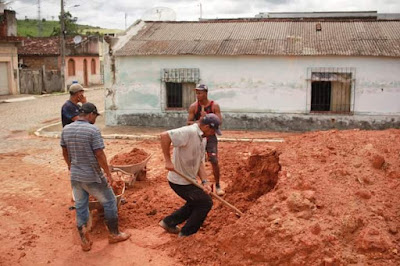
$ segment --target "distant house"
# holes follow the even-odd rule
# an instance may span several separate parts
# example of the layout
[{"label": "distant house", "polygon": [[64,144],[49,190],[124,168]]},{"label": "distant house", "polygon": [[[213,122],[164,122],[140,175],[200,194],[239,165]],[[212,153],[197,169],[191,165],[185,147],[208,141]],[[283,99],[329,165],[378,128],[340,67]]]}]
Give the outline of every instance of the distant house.
[{"label": "distant house", "polygon": [[[91,37],[84,36],[79,44],[75,44],[71,38],[66,40],[65,73],[66,84],[70,84],[75,80],[84,85],[88,86],[102,83],[99,55],[99,38],[95,36]],[[44,67],[47,70],[60,70],[61,63],[60,48],[60,37],[25,38],[22,45],[18,51],[20,65],[24,68],[36,70],[40,69]]]},{"label": "distant house", "polygon": [[2,10],[0,14],[0,95],[19,94],[18,77],[19,77],[18,66],[18,62],[17,47],[21,40],[17,37],[15,11],[6,10]]},{"label": "distant house", "polygon": [[185,124],[189,104],[195,100],[193,89],[196,83],[206,83],[209,87],[209,97],[220,104],[224,119],[224,128],[248,129],[302,130],[336,128],[377,128],[400,127],[400,20],[383,20],[373,16],[345,18],[345,14],[337,18],[300,18],[208,20],[196,22],[162,22],[138,21],[128,29],[125,35],[109,40],[109,57],[105,59],[105,74],[108,93],[106,100],[106,124],[111,125],[125,125],[177,127]]}]

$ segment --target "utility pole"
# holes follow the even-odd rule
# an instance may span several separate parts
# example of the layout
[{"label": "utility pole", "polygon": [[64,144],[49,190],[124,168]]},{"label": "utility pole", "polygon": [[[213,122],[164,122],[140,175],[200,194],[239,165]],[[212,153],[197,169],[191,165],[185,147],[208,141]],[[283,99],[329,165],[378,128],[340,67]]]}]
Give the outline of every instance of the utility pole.
[{"label": "utility pole", "polygon": [[125,13],[125,31],[127,28],[127,13]]},{"label": "utility pole", "polygon": [[38,37],[42,37],[42,28],[41,13],[41,6],[40,2],[42,1],[38,0]]},{"label": "utility pole", "polygon": [[200,11],[200,15],[199,20],[203,19],[202,18],[202,5],[203,4],[199,3]]},{"label": "utility pole", "polygon": [[61,67],[61,81],[62,91],[68,92],[67,91],[67,89],[65,85],[65,23],[64,4],[64,0],[61,0],[61,8],[60,25],[61,29],[60,34],[60,43]]}]

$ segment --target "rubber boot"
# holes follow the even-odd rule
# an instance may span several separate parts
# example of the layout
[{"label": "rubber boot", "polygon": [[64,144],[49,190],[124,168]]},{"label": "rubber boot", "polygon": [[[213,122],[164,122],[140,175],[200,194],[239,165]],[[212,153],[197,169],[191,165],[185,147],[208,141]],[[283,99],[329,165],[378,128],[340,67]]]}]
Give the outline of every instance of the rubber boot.
[{"label": "rubber boot", "polygon": [[113,219],[115,220],[107,221],[107,223],[106,221],[109,232],[110,233],[108,237],[110,245],[111,244],[121,242],[126,240],[130,238],[131,235],[128,233],[120,232],[118,228],[118,219]]},{"label": "rubber boot", "polygon": [[92,242],[89,237],[89,233],[87,228],[84,224],[83,226],[79,227],[78,228],[79,235],[81,240],[81,244],[82,250],[86,252],[91,250]]}]

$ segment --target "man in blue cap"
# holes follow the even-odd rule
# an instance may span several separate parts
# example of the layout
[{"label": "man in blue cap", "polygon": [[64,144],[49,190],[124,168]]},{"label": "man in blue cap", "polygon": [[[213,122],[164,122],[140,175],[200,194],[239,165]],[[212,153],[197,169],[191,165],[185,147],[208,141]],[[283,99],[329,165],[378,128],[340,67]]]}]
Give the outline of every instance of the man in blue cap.
[{"label": "man in blue cap", "polygon": [[[212,200],[209,194],[211,191],[211,187],[207,179],[207,176],[203,161],[205,153],[206,141],[206,137],[221,133],[219,129],[220,121],[219,117],[214,114],[207,114],[197,122],[191,125],[167,131],[161,134],[161,145],[165,161],[165,168],[169,170],[167,178],[170,186],[176,194],[186,201],[185,205],[160,221],[159,225],[170,233],[179,234],[180,237],[185,237],[196,233],[206,218],[212,206]],[[182,173],[186,176],[195,180],[198,175],[203,185],[203,190],[188,181],[174,171]],[[171,145],[174,147],[172,160],[171,158],[170,149]],[[176,226],[186,221],[181,230]]]}]

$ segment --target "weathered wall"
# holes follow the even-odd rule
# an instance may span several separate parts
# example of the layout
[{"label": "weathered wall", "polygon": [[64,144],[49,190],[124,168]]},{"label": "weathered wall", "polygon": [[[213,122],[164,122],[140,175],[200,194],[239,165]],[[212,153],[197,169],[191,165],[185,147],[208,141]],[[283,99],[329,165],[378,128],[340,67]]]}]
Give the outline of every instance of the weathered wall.
[{"label": "weathered wall", "polygon": [[38,70],[24,69],[20,69],[20,87],[21,93],[26,94],[40,94],[45,93],[60,92],[62,91],[61,80],[61,76],[60,71],[50,70],[43,73],[42,69]]},{"label": "weathered wall", "polygon": [[19,58],[21,63],[22,63],[27,66],[27,68],[34,70],[37,70],[42,69],[43,66],[45,66],[47,70],[59,70],[60,68],[59,63],[58,56],[28,56],[20,55]]},{"label": "weathered wall", "polygon": [[[326,115],[304,114],[285,114],[263,113],[229,113],[225,112],[223,115],[223,122],[222,129],[236,129],[259,130],[292,131],[327,130],[328,129],[352,129],[356,128],[365,129],[377,129],[400,128],[400,116],[386,116],[356,115]],[[186,125],[187,112],[180,112],[159,114],[155,113],[148,113],[114,116],[112,112],[106,111],[106,119],[118,122],[119,125],[129,125],[149,127],[160,127],[172,129]]]},{"label": "weathered wall", "polygon": [[17,36],[17,22],[15,14],[16,14],[15,11],[9,10],[3,10],[5,11],[0,14],[0,36],[4,36],[2,37],[9,36]]},{"label": "weathered wall", "polygon": [[12,43],[0,43],[0,62],[6,63],[8,70],[7,69],[8,85],[9,89],[8,90],[8,94],[20,94],[19,90],[18,73],[19,73],[18,66],[18,61],[17,48],[16,44]]},{"label": "weathered wall", "polygon": [[[86,58],[87,64],[88,86],[93,85],[102,84],[102,80],[100,70],[100,61],[98,56],[94,57],[90,56],[76,56],[74,57],[66,57],[65,59],[66,65],[65,72],[66,84],[68,85],[72,84],[73,81],[77,81],[81,84],[85,84],[84,79],[84,61]],[[75,60],[75,75],[73,76],[69,76],[68,73],[68,60],[71,58]],[[96,74],[92,74],[91,67],[91,60],[94,59],[96,63]]]},{"label": "weathered wall", "polygon": [[[115,62],[115,83],[110,87],[106,101],[106,124],[111,125],[121,124],[136,125],[144,118],[148,125],[160,126],[165,124],[167,120],[177,121],[167,123],[183,125],[187,112],[165,111],[165,87],[161,80],[161,69],[166,68],[200,68],[201,82],[209,85],[209,97],[219,103],[225,119],[224,128],[263,128],[272,124],[268,123],[262,123],[263,119],[270,120],[269,115],[276,116],[275,120],[279,121],[280,114],[285,114],[294,121],[306,120],[301,123],[306,128],[310,126],[305,121],[328,119],[332,116],[310,115],[311,89],[310,83],[307,79],[307,69],[312,67],[355,68],[355,85],[353,89],[351,110],[356,115],[362,117],[368,115],[384,115],[395,116],[400,114],[400,60],[396,58],[352,57],[275,57],[269,56],[263,57],[257,56],[219,57],[203,56],[139,56],[135,57],[116,57]],[[343,124],[352,124],[346,120],[354,120],[356,116],[341,116],[344,120]],[[316,122],[323,127],[332,127],[331,123]],[[277,123],[288,123],[283,117],[281,122],[273,123],[277,127]],[[300,114],[305,115],[305,119],[295,116]],[[366,124],[370,124],[370,119],[366,117]],[[105,68],[107,72],[111,67],[106,65]],[[111,72],[107,77],[113,77]],[[227,124],[228,118],[232,120]]]}]

